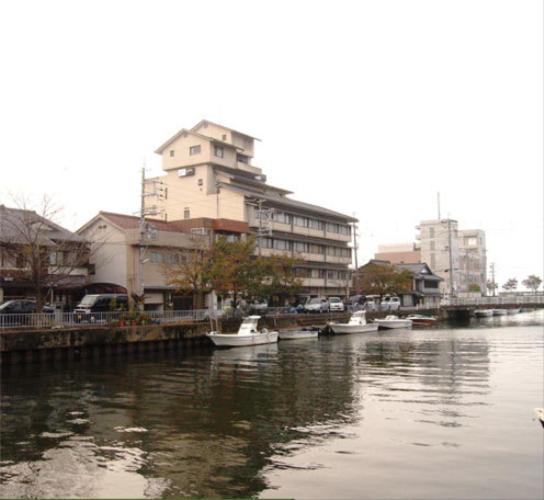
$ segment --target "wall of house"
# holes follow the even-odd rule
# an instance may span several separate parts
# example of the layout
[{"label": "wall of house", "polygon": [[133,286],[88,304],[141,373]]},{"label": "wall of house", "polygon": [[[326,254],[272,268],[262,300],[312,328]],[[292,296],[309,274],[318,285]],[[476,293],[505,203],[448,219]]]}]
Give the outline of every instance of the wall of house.
[{"label": "wall of house", "polygon": [[120,230],[104,219],[99,219],[89,227],[79,233],[86,238],[92,241],[90,263],[95,265],[95,274],[90,277],[90,283],[111,283],[126,287],[127,285],[127,250],[124,232]]},{"label": "wall of house", "polygon": [[[179,137],[168,146],[162,153],[162,166],[163,170],[168,170],[197,164],[209,161],[211,153],[211,146],[209,141],[195,135],[187,134]],[[190,147],[201,145],[201,152],[194,155],[190,155]],[[171,156],[171,151],[173,151],[174,156]]]}]

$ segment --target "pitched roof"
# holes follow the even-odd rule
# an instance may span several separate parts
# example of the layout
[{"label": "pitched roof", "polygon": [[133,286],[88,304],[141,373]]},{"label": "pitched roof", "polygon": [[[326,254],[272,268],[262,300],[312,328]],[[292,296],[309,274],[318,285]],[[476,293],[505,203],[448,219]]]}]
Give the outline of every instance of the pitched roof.
[{"label": "pitched roof", "polygon": [[[49,246],[55,245],[56,241],[64,241],[81,242],[86,241],[81,236],[66,229],[47,218],[40,215],[33,210],[29,210],[16,208],[10,208],[0,204],[0,240],[6,242],[17,243],[22,244],[29,243],[28,237],[32,237],[34,241],[42,245]],[[37,232],[32,236],[32,230]]]},{"label": "pitched roof", "polygon": [[246,133],[241,132],[237,130],[225,126],[209,120],[204,119],[199,122],[193,127],[190,129],[193,130],[197,129],[201,126],[207,123],[208,124],[214,125],[230,131],[243,136],[256,140],[260,141],[261,140],[257,138]]},{"label": "pitched roof", "polygon": [[235,145],[218,139],[210,136],[196,132],[192,128],[191,130],[182,128],[158,148],[155,151],[155,153],[160,154],[173,142],[183,135],[188,134],[196,136],[208,141],[227,147],[241,151],[244,149]]},{"label": "pitched roof", "polygon": [[[104,211],[100,211],[98,216],[102,216],[112,222],[113,224],[122,229],[138,229],[140,218],[137,216],[128,215]],[[163,220],[148,218],[146,217],[145,221],[156,229],[166,231],[179,232],[180,229]]]},{"label": "pitched roof", "polygon": [[433,273],[429,266],[425,263],[402,263],[400,264],[396,264],[397,267],[411,271],[415,275],[419,277],[423,277],[427,279],[434,280],[439,280],[443,281],[443,279]]}]

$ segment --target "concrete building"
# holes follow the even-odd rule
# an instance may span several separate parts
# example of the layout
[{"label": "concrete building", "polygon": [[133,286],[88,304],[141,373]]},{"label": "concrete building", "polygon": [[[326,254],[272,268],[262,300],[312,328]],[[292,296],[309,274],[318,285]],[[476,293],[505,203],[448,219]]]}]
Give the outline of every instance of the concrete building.
[{"label": "concrete building", "polygon": [[159,178],[164,189],[164,199],[156,203],[168,219],[188,219],[197,217],[224,218],[247,223],[252,231],[258,235],[259,252],[263,255],[286,253],[302,258],[303,262],[296,270],[296,274],[303,279],[304,295],[346,295],[351,280],[349,266],[352,261],[352,252],[349,244],[352,239],[352,225],[357,219],[328,209],[288,198],[290,191],[266,184],[266,178],[261,169],[253,164],[255,137],[203,119],[191,129],[182,129],[157,149],[156,153],[162,155],[162,165],[165,175]]},{"label": "concrete building", "polygon": [[414,243],[397,243],[393,244],[382,244],[378,246],[378,250],[375,254],[375,260],[385,260],[390,262],[393,264],[398,264],[421,263],[421,252],[419,247]]},{"label": "concrete building", "polygon": [[421,255],[421,261],[427,263],[434,273],[443,279],[440,285],[440,289],[441,293],[446,294],[457,295],[460,289],[461,280],[458,224],[456,220],[448,219],[441,219],[437,220],[424,220],[415,228],[419,230],[419,234],[416,237],[419,243]]},{"label": "concrete building", "polygon": [[229,220],[201,218],[178,221],[168,221],[146,218],[145,248],[143,265],[140,269],[140,237],[138,217],[107,212],[100,212],[77,232],[93,243],[92,260],[96,268],[88,292],[111,292],[139,294],[143,285],[145,310],[162,310],[166,308],[183,309],[191,309],[193,305],[191,294],[178,293],[175,286],[168,284],[164,271],[164,265],[179,262],[185,252],[202,244],[203,240],[207,242],[219,235],[225,235],[228,239],[241,237],[249,232],[247,224]]},{"label": "concrete building", "polygon": [[486,293],[487,281],[487,264],[485,231],[477,229],[468,229],[466,230],[459,230],[459,249],[460,255],[459,259],[460,267],[460,286],[459,293],[463,294],[468,293]]}]

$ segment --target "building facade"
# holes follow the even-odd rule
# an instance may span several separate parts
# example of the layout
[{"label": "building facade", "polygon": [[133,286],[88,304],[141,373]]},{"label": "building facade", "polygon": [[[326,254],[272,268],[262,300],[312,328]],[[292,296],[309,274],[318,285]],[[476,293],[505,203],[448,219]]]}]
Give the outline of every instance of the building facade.
[{"label": "building facade", "polygon": [[485,231],[477,229],[468,229],[466,230],[459,230],[460,274],[460,294],[485,293],[487,286],[487,264]]},{"label": "building facade", "polygon": [[[92,260],[95,269],[90,288],[95,293],[100,290],[106,292],[115,291],[133,296],[144,294],[144,306],[145,310],[190,309],[194,306],[192,295],[179,290],[169,283],[164,269],[179,263],[185,252],[209,243],[212,239],[220,235],[228,239],[241,238],[250,231],[246,223],[221,219],[217,220],[205,218],[176,221],[167,221],[156,219],[146,219],[144,241],[143,261],[140,255],[142,244],[139,226],[140,221],[139,217],[102,211],[77,231],[93,244]],[[212,307],[216,304],[205,304]]]},{"label": "building facade", "polygon": [[291,192],[268,184],[261,168],[253,165],[255,138],[251,136],[209,121],[203,120],[190,129],[182,129],[157,149],[156,153],[162,155],[162,165],[165,175],[155,180],[161,183],[164,195],[157,204],[167,220],[205,217],[212,218],[225,218],[246,223],[257,238],[258,251],[262,256],[280,253],[298,257],[303,263],[296,268],[296,273],[302,280],[303,294],[312,295],[344,296],[348,293],[351,283],[350,265],[352,261],[352,225],[357,219],[322,207],[298,201],[288,197]]},{"label": "building facade", "polygon": [[375,254],[375,259],[380,260],[387,260],[393,264],[410,263],[417,263],[421,262],[421,249],[414,243],[398,243],[394,244],[382,244],[378,246],[378,250]]},{"label": "building facade", "polygon": [[69,309],[74,306],[82,295],[84,287],[92,278],[93,269],[90,263],[90,247],[85,239],[32,210],[5,207],[0,204],[0,303],[9,299],[36,298],[39,294],[45,302],[56,307]]},{"label": "building facade", "polygon": [[441,293],[455,296],[459,292],[461,283],[459,242],[458,225],[457,220],[447,219],[438,219],[436,220],[424,220],[415,228],[419,230],[419,234],[416,237],[419,243],[421,254],[421,261],[427,263],[434,273],[443,279],[441,283]]}]

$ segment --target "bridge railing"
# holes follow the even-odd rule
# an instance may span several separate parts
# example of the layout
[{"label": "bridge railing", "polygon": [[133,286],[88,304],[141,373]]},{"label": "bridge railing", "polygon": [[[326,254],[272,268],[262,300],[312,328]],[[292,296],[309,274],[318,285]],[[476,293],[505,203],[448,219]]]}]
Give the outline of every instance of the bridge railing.
[{"label": "bridge railing", "polygon": [[511,296],[489,297],[466,298],[460,297],[444,299],[441,303],[442,306],[487,306],[510,305],[529,305],[533,304],[538,305],[544,305],[544,296],[540,295],[534,295],[530,296]]}]

